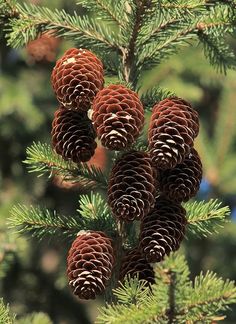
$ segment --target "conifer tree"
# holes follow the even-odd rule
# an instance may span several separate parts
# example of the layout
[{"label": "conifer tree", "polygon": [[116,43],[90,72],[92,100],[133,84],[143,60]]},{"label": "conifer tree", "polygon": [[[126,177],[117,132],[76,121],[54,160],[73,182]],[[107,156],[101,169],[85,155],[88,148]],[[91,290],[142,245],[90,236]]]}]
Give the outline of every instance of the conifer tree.
[{"label": "conifer tree", "polygon": [[[193,147],[199,131],[198,114],[191,104],[168,89],[161,89],[158,85],[142,92],[142,77],[154,67],[166,60],[179,51],[182,46],[201,46],[209,63],[222,73],[236,66],[235,56],[227,40],[235,35],[236,6],[234,1],[126,0],[113,1],[107,0],[78,0],[77,4],[86,9],[86,16],[76,12],[72,15],[62,10],[53,10],[36,5],[20,4],[14,0],[0,0],[0,21],[3,26],[8,45],[14,48],[25,46],[30,41],[47,32],[72,41],[75,47],[67,50],[58,61],[52,72],[52,86],[59,103],[52,125],[52,145],[45,143],[34,143],[27,150],[26,164],[31,172],[51,177],[59,174],[64,180],[78,183],[91,193],[80,195],[78,214],[69,218],[43,207],[19,205],[12,208],[10,223],[20,234],[28,233],[37,238],[46,239],[50,234],[72,242],[68,255],[67,277],[72,290],[79,298],[92,299],[103,292],[108,305],[101,310],[97,323],[212,323],[224,319],[224,311],[236,300],[236,289],[233,282],[219,278],[213,273],[200,274],[192,283],[189,277],[189,270],[185,260],[177,251],[188,232],[201,236],[210,235],[223,225],[229,213],[229,207],[223,207],[218,200],[187,202],[198,190],[202,174],[200,157]],[[87,163],[93,155],[97,145],[102,145],[112,151],[113,168],[107,172]],[[142,132],[145,121],[145,114],[152,112],[148,133]],[[113,76],[118,81],[114,84],[104,84],[104,77]],[[94,140],[98,136],[99,144]]]}]

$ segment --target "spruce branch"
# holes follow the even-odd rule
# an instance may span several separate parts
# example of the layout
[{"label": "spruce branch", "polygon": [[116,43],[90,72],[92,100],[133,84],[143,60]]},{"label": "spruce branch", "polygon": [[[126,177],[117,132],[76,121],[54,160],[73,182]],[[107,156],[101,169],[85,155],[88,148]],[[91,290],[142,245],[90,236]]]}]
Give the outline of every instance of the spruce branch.
[{"label": "spruce branch", "polygon": [[156,103],[166,98],[176,96],[175,93],[157,86],[154,86],[141,95],[141,98],[140,98],[144,106],[147,111],[150,111]]},{"label": "spruce branch", "polygon": [[188,298],[185,302],[184,308],[179,310],[179,317],[180,323],[185,323],[184,320],[196,320],[200,318],[204,319],[206,323],[210,323],[217,316],[221,316],[219,312],[227,310],[229,305],[236,302],[236,288],[233,281],[227,280],[224,281],[222,278],[217,278],[216,274],[212,272],[208,271],[205,275],[202,273],[195,278],[193,286],[191,293]]},{"label": "spruce branch", "polygon": [[15,322],[15,318],[14,314],[13,317],[10,313],[9,307],[4,305],[3,299],[1,297],[0,302],[0,323],[9,324],[14,324]]},{"label": "spruce branch", "polygon": [[28,165],[29,172],[37,172],[41,176],[46,173],[51,177],[58,174],[62,176],[65,181],[80,182],[84,187],[91,188],[97,186],[103,189],[107,187],[107,179],[101,170],[101,169],[94,166],[88,166],[85,162],[78,165],[70,161],[65,161],[63,158],[53,151],[50,145],[38,142],[39,143],[33,143],[32,146],[28,147],[26,151],[27,159],[23,162]]},{"label": "spruce branch", "polygon": [[[17,48],[25,45],[31,40],[35,39],[42,31],[50,30],[55,32],[60,37],[72,38],[83,47],[89,47],[97,49],[113,51],[118,49],[118,36],[115,42],[113,33],[105,27],[98,24],[95,20],[85,16],[81,17],[74,13],[74,15],[70,15],[63,10],[54,9],[53,11],[47,8],[25,3],[23,5],[17,4],[10,9],[18,14],[17,18],[10,18],[7,30],[8,45]],[[11,16],[12,12],[10,10],[9,15]]]},{"label": "spruce branch", "polygon": [[138,278],[131,278],[128,276],[125,281],[124,283],[120,283],[120,286],[116,289],[114,289],[114,295],[116,296],[120,303],[127,305],[127,306],[132,304],[139,305],[141,304],[144,299],[148,298],[150,291],[149,289],[143,280],[138,280]]},{"label": "spruce branch", "polygon": [[[141,299],[142,293],[140,284],[134,280],[129,285],[129,280],[124,283],[120,288],[113,290],[119,301],[115,304],[108,305],[100,310],[100,314],[96,323],[117,324],[124,321],[128,324],[154,323],[178,323],[183,324],[187,321],[190,323],[195,323],[199,320],[204,320],[204,323],[212,323],[213,320],[221,320],[223,316],[220,312],[226,310],[230,304],[235,303],[236,299],[236,288],[233,282],[219,278],[213,272],[201,273],[192,283],[189,278],[189,269],[185,259],[180,253],[172,253],[162,262],[156,265],[156,283],[152,285],[152,292],[143,292],[144,296]],[[133,302],[130,300],[132,295]]]},{"label": "spruce branch", "polygon": [[[224,70],[235,66],[235,56],[232,52],[227,53],[228,47],[225,38],[227,34],[232,34],[235,29],[235,10],[227,6],[219,5],[210,9],[206,6],[203,10],[191,11],[191,14],[184,16],[165,17],[160,12],[151,23],[144,26],[139,39],[140,52],[137,64],[143,68],[148,68],[158,64],[169,56],[177,52],[179,47],[188,44],[189,41],[193,41],[198,39],[205,44],[205,55],[215,67]],[[212,41],[212,46],[210,46],[210,40],[208,40],[208,47],[206,44],[206,39],[204,40],[203,35],[209,35],[208,38],[216,38],[217,42]],[[228,54],[224,59],[223,54]],[[220,54],[222,50],[222,56]]]},{"label": "spruce branch", "polygon": [[23,234],[28,233],[37,238],[42,239],[45,235],[49,235],[62,236],[67,239],[75,236],[80,230],[84,229],[80,218],[72,216],[65,216],[59,215],[54,211],[50,211],[45,208],[21,205],[17,205],[12,208],[11,212],[11,216],[9,219],[9,227],[17,229],[17,233]]},{"label": "spruce branch", "polygon": [[208,202],[203,201],[199,202],[189,202],[185,204],[185,207],[187,212],[187,216],[188,228],[190,232],[196,235],[201,236],[207,236],[214,233],[217,233],[219,229],[223,226],[226,221],[227,216],[230,214],[230,210],[228,206],[222,207],[220,206],[223,204],[216,199],[212,199]]},{"label": "spruce branch", "polygon": [[123,77],[126,83],[131,83],[134,89],[136,87],[138,79],[137,62],[137,50],[136,45],[138,37],[139,31],[143,23],[144,15],[149,6],[149,0],[135,0],[133,4],[132,13],[130,17],[131,32],[130,35],[128,33],[129,38],[128,43],[126,47],[122,49],[123,74]]},{"label": "spruce branch", "polygon": [[85,229],[89,229],[97,231],[103,231],[107,233],[110,237],[114,237],[116,232],[116,224],[114,219],[111,215],[111,213],[106,201],[99,193],[95,193],[91,192],[90,195],[80,195],[80,199],[79,202],[80,206],[77,210],[81,218],[82,225]]},{"label": "spruce branch", "polygon": [[57,214],[55,211],[50,211],[45,208],[21,205],[14,206],[11,211],[11,216],[9,219],[9,224],[11,228],[16,228],[18,233],[22,234],[29,233],[34,237],[41,239],[46,235],[57,236],[67,239],[73,239],[80,230],[87,230],[104,231],[113,238],[115,234],[116,225],[113,219],[110,215],[107,204],[100,194],[91,192],[91,195],[80,195],[80,206],[77,211],[78,215],[72,216],[74,215],[66,216]]},{"label": "spruce branch", "polygon": [[89,0],[91,1],[83,0],[79,0],[76,4],[80,5],[90,11],[94,12],[100,18],[107,21],[115,23],[118,27],[123,28],[124,28],[125,24],[125,20],[126,22],[127,20],[125,7],[126,1],[124,0],[114,2],[113,0]]}]

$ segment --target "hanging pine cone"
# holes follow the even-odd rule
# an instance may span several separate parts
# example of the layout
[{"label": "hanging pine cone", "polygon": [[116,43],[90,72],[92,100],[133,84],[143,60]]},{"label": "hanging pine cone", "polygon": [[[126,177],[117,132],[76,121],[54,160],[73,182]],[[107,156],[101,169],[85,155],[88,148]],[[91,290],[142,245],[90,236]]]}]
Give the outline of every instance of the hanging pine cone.
[{"label": "hanging pine cone", "polygon": [[86,112],[81,112],[75,111],[59,108],[54,115],[54,119],[52,125],[52,144],[56,152],[60,155],[67,160],[71,159],[74,163],[86,162],[94,155],[95,149],[97,145],[95,141],[96,135],[91,122],[87,116]]},{"label": "hanging pine cone", "polygon": [[111,208],[113,215],[120,220],[131,221],[141,218],[148,213],[153,206],[155,201],[156,185],[156,175],[155,168],[153,168],[151,160],[148,154],[144,152],[132,151],[122,155],[122,156],[115,164],[112,169],[108,185],[108,203]]},{"label": "hanging pine cone", "polygon": [[148,135],[149,139],[149,148],[152,159],[158,168],[163,169],[171,169],[183,161],[186,155],[190,153],[190,149],[193,145],[193,141],[199,131],[199,125],[198,114],[191,106],[191,105],[182,99],[175,97],[163,100],[154,106],[153,109]]},{"label": "hanging pine cone", "polygon": [[140,280],[144,280],[148,282],[149,284],[153,284],[155,281],[155,276],[153,268],[151,266],[142,255],[140,251],[137,249],[131,249],[125,256],[121,262],[120,277],[120,281],[124,281],[124,280],[126,276],[130,276],[132,278],[136,277]]},{"label": "hanging pine cone", "polygon": [[141,102],[136,93],[122,85],[111,85],[99,92],[96,96],[93,103],[93,110],[92,119],[99,138],[101,141],[102,145],[111,150],[123,150],[133,144],[139,135],[144,123],[144,110]]},{"label": "hanging pine cone", "polygon": [[66,51],[64,55],[57,61],[52,73],[51,80],[53,88],[59,102],[68,109],[87,111],[90,107],[95,96],[98,91],[103,88],[104,81],[103,72],[103,66],[101,61],[91,52],[85,49],[77,49],[73,48]]},{"label": "hanging pine cone", "polygon": [[35,62],[44,61],[48,62],[52,62],[54,61],[56,56],[56,52],[60,42],[60,39],[55,37],[52,32],[47,32],[42,34],[41,33],[40,37],[34,40],[29,42],[26,47],[27,53],[32,61]]},{"label": "hanging pine cone", "polygon": [[166,170],[160,170],[159,175],[159,186],[160,190],[167,198],[171,200],[175,200],[179,202],[185,202],[196,195],[199,189],[202,176],[202,166],[200,158],[197,152],[193,147],[190,152],[181,164],[178,164],[175,168]]},{"label": "hanging pine cone", "polygon": [[69,251],[67,261],[67,273],[70,287],[75,295],[82,299],[95,299],[96,296],[104,291],[108,282],[111,277],[111,273],[114,261],[114,256],[111,241],[103,232],[87,231],[82,231],[73,243]]},{"label": "hanging pine cone", "polygon": [[171,201],[162,197],[156,198],[156,203],[154,209],[149,214],[145,216],[142,220],[140,231],[140,247],[141,251],[145,257],[148,262],[158,262],[163,260],[165,255],[169,255],[170,252],[178,250],[181,242],[184,237],[186,224],[186,212],[184,208],[179,204]]}]

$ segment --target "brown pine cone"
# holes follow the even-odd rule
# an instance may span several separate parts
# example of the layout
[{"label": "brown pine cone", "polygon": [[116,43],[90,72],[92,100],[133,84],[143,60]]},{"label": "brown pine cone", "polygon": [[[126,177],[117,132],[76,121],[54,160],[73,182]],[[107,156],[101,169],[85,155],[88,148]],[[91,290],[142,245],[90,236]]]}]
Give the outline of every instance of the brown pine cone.
[{"label": "brown pine cone", "polygon": [[132,278],[136,277],[140,280],[144,280],[148,282],[149,284],[153,284],[155,281],[155,276],[154,271],[150,264],[147,262],[145,258],[138,249],[132,249],[125,255],[121,262],[120,277],[120,281],[124,281],[124,280],[126,276],[130,276]]},{"label": "brown pine cone", "polygon": [[113,215],[120,220],[131,221],[140,219],[149,212],[152,207],[154,206],[156,190],[156,172],[152,165],[152,163],[148,153],[136,151],[132,151],[122,155],[122,157],[118,160],[116,162],[112,169],[108,185],[108,203],[111,208]]},{"label": "brown pine cone", "polygon": [[199,122],[197,113],[188,102],[176,97],[164,99],[154,106],[150,123],[148,136],[149,140],[149,148],[152,159],[158,168],[163,169],[171,169],[183,161],[186,155],[190,153],[190,149],[193,145],[193,141],[199,131]]},{"label": "brown pine cone", "polygon": [[56,56],[56,52],[60,42],[59,38],[57,38],[52,34],[54,33],[47,32],[45,33],[44,33],[38,38],[32,41],[30,41],[26,47],[27,52],[32,61],[36,61],[37,62],[42,61],[46,61],[50,62],[54,61]]},{"label": "brown pine cone", "polygon": [[202,164],[199,156],[197,152],[194,148],[191,148],[189,155],[187,155],[182,163],[174,167],[176,168],[165,170],[160,170],[159,175],[159,186],[160,190],[164,196],[171,200],[174,200],[180,202],[185,202],[196,195],[199,189],[202,177]]},{"label": "brown pine cone", "polygon": [[95,141],[96,135],[95,131],[90,120],[87,116],[86,112],[81,112],[75,111],[59,108],[54,115],[54,119],[52,125],[52,144],[56,152],[60,155],[66,160],[72,159],[71,160],[76,163],[85,162],[89,160],[94,154],[97,145]]},{"label": "brown pine cone", "polygon": [[103,232],[87,231],[81,231],[73,243],[69,251],[67,259],[67,274],[70,286],[74,294],[83,299],[95,299],[97,295],[102,293],[111,277],[111,273],[114,262],[114,254],[111,241]]},{"label": "brown pine cone", "polygon": [[92,102],[97,92],[103,88],[104,81],[103,72],[103,66],[101,61],[91,52],[85,49],[79,49],[73,48],[66,51],[64,55],[57,61],[52,73],[51,78],[52,86],[59,102],[68,109],[86,111],[90,108]]},{"label": "brown pine cone", "polygon": [[99,92],[96,96],[93,103],[93,110],[92,119],[99,138],[101,141],[102,145],[111,150],[123,150],[133,144],[139,135],[144,124],[144,110],[141,102],[136,93],[122,85],[110,85]]},{"label": "brown pine cone", "polygon": [[186,213],[185,209],[179,204],[171,201],[162,197],[156,198],[156,203],[154,208],[149,214],[145,216],[142,220],[140,231],[140,249],[143,254],[148,262],[158,262],[163,260],[165,255],[169,255],[170,252],[178,250],[181,242],[184,237],[186,224],[187,222],[185,217]]}]

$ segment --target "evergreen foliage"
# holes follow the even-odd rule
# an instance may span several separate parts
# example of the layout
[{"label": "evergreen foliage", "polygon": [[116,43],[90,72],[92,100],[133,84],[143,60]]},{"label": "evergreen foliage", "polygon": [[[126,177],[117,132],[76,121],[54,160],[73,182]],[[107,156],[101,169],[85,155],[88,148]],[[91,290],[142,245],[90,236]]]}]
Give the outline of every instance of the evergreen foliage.
[{"label": "evergreen foliage", "polygon": [[0,299],[0,323],[9,324],[13,324],[14,322],[14,315],[13,317],[10,313],[9,307],[4,305],[3,301],[4,300]]},{"label": "evergreen foliage", "polygon": [[61,236],[65,239],[74,239],[79,231],[86,229],[104,231],[108,233],[112,236],[114,233],[116,227],[113,219],[110,214],[107,204],[100,194],[91,192],[91,195],[80,195],[80,206],[78,210],[78,214],[69,216],[59,215],[54,211],[50,211],[45,208],[31,206],[29,207],[22,205],[14,206],[11,211],[11,217],[9,220],[9,225],[13,228],[17,229],[17,233],[28,233],[32,236],[41,239],[46,235]]},{"label": "evergreen foliage", "polygon": [[50,145],[43,143],[38,143],[33,143],[32,146],[28,147],[26,153],[28,158],[24,161],[28,166],[29,172],[37,172],[41,176],[45,173],[51,177],[54,175],[59,174],[63,177],[65,181],[69,181],[78,182],[82,185],[90,188],[98,185],[102,188],[107,188],[107,180],[105,176],[102,171],[98,168],[94,166],[89,166],[85,163],[81,163],[79,167],[74,163],[70,161],[66,161],[60,156],[53,151]]},{"label": "evergreen foliage", "polygon": [[203,236],[207,236],[213,233],[217,233],[217,232],[224,224],[227,220],[227,216],[229,216],[230,212],[229,206],[221,207],[222,204],[216,199],[212,199],[208,202],[203,201],[199,202],[189,202],[185,204],[185,207],[187,212],[188,230],[195,235]]},{"label": "evergreen foliage", "polygon": [[[222,1],[146,0],[116,1],[106,0],[76,1],[88,11],[88,15],[79,15],[76,11],[72,15],[63,10],[51,10],[45,7],[8,0],[0,0],[0,22],[4,27],[8,45],[14,48],[25,46],[30,40],[35,40],[42,32],[52,31],[59,37],[72,40],[78,46],[90,49],[105,59],[105,68],[117,76],[120,83],[124,83],[142,94],[141,99],[148,111],[156,101],[175,95],[168,89],[162,89],[158,86],[142,91],[141,81],[145,72],[151,69],[178,52],[184,46],[196,46],[200,43],[208,60],[218,71],[225,72],[229,68],[235,68],[236,62],[234,54],[228,43],[228,38],[235,34],[236,9],[234,1]],[[129,279],[113,292],[118,302],[103,308],[97,323],[196,323],[203,320],[208,323],[223,319],[221,312],[225,311],[231,303],[236,302],[236,289],[232,281],[225,281],[212,273],[200,274],[192,283],[189,277],[189,270],[184,258],[178,254],[172,254],[156,266],[156,282],[150,291],[141,280]],[[78,215],[63,216],[45,208],[20,205],[13,207],[10,220],[10,226],[15,228],[18,233],[28,233],[40,239],[46,234],[57,236],[61,235],[68,240],[73,239],[80,230],[103,230],[115,239],[120,239],[116,248],[122,250],[122,242],[135,240],[135,226],[131,226],[128,232],[128,239],[123,237],[123,224],[113,220],[105,199],[102,195],[92,191],[90,195],[80,195]],[[25,162],[30,172],[36,172],[39,176],[46,174],[50,176],[59,175],[66,181],[77,182],[86,189],[106,189],[108,181],[106,175],[98,168],[85,163],[78,165],[64,160],[52,150],[50,145],[38,142],[28,148]],[[186,204],[188,228],[193,234],[204,236],[214,233],[222,226],[229,213],[229,207],[222,207],[218,200],[211,200],[207,202],[191,202]],[[4,315],[7,323],[11,323],[7,308],[2,307],[0,314]],[[44,315],[38,314],[28,320],[46,322]],[[203,133],[202,142],[208,135]],[[115,152],[115,159],[120,155]],[[211,164],[211,159],[205,163]]]},{"label": "evergreen foliage", "polygon": [[118,297],[118,302],[102,308],[100,315],[96,322],[100,324],[110,323],[118,324],[125,322],[130,324],[139,323],[197,323],[201,322],[208,323],[224,319],[221,312],[228,308],[230,304],[235,302],[236,296],[236,289],[232,281],[225,281],[221,278],[218,278],[213,272],[202,273],[194,279],[193,283],[189,278],[189,270],[186,262],[183,256],[178,253],[172,254],[156,267],[156,282],[152,287],[152,292],[144,288],[142,282],[135,280],[127,281],[120,287],[114,290],[114,294]]}]

